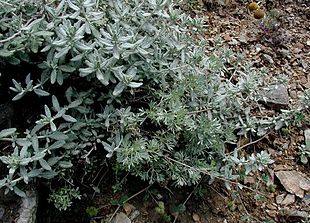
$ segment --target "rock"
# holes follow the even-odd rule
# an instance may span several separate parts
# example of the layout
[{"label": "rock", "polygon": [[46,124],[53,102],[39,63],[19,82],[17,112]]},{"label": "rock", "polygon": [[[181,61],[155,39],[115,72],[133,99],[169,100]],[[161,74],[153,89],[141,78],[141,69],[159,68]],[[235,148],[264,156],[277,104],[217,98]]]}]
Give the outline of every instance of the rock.
[{"label": "rock", "polygon": [[306,205],[309,205],[310,203],[310,194],[308,194],[304,196],[303,201]]},{"label": "rock", "polygon": [[282,195],[278,195],[276,198],[276,202],[277,204],[281,204],[283,201],[285,197],[285,194],[280,194]]},{"label": "rock", "polygon": [[129,216],[130,221],[131,220],[134,220],[136,218],[140,215],[140,211],[136,210]]},{"label": "rock", "polygon": [[19,216],[16,222],[17,223],[35,223],[36,221],[36,213],[37,209],[38,201],[37,193],[34,191],[27,191],[26,193],[26,197],[21,199],[22,201],[22,203],[19,210]]},{"label": "rock", "polygon": [[5,212],[4,208],[0,207],[0,219],[1,221],[3,217]]},{"label": "rock", "polygon": [[287,191],[301,198],[305,197],[304,196],[304,190],[310,188],[310,180],[308,179],[299,172],[292,170],[294,171],[281,171],[275,172],[275,174],[280,181],[281,183]]},{"label": "rock", "polygon": [[244,184],[255,184],[255,182],[256,182],[254,177],[247,176],[245,177],[244,178]]},{"label": "rock", "polygon": [[277,207],[273,204],[267,204],[266,207],[271,210],[277,210]]},{"label": "rock", "polygon": [[284,212],[286,214],[284,215],[288,217],[299,218],[304,219],[309,217],[309,213],[305,211],[301,211],[293,209],[289,209]]},{"label": "rock", "polygon": [[131,223],[131,220],[129,219],[125,213],[121,212],[119,213],[112,219],[111,223]]},{"label": "rock", "polygon": [[290,94],[291,98],[296,99],[298,96],[297,91],[291,91]]},{"label": "rock", "polygon": [[126,203],[123,205],[124,210],[126,214],[126,215],[130,215],[135,208],[132,204]]},{"label": "rock", "polygon": [[194,213],[192,217],[195,222],[200,222],[200,218],[198,214]]},{"label": "rock", "polygon": [[300,79],[300,83],[303,84],[303,85],[308,83],[308,79],[304,76],[303,75]]},{"label": "rock", "polygon": [[271,56],[267,54],[263,54],[262,56],[263,60],[269,63],[269,64],[273,64],[274,62]]},{"label": "rock", "polygon": [[264,92],[263,93],[263,100],[260,100],[260,102],[265,102],[272,107],[279,108],[287,107],[289,104],[289,97],[288,93],[287,86],[286,86],[282,84],[278,84],[280,85],[275,85],[271,86],[271,90]]},{"label": "rock", "polygon": [[277,211],[275,210],[266,210],[266,211],[268,215],[269,216],[273,218],[275,218],[277,215]]},{"label": "rock", "polygon": [[288,194],[281,203],[281,205],[289,205],[294,203],[295,201],[295,195],[291,194]]}]

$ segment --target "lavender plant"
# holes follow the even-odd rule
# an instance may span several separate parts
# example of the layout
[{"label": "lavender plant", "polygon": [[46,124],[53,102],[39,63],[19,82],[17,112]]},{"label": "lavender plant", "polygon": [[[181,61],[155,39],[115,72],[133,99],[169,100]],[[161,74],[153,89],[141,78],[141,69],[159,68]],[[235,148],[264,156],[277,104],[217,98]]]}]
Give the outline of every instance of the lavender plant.
[{"label": "lavender plant", "polygon": [[[110,161],[117,170],[127,171],[147,181],[164,183],[171,182],[178,186],[196,184],[205,173],[209,174],[212,179],[219,177],[229,180],[238,180],[237,164],[243,163],[248,172],[259,170],[272,162],[265,151],[242,159],[238,151],[232,156],[227,150],[227,145],[236,145],[237,135],[254,136],[261,136],[274,129],[290,124],[293,119],[292,114],[302,113],[303,109],[288,111],[274,117],[257,117],[252,114],[253,105],[259,106],[260,92],[267,87],[265,81],[266,73],[243,63],[239,56],[228,49],[221,49],[207,55],[205,49],[205,40],[199,35],[203,28],[203,20],[189,16],[178,9],[178,1],[162,0],[69,0],[37,2],[28,2],[20,0],[2,0],[0,4],[8,6],[0,9],[1,20],[0,55],[4,67],[10,64],[29,63],[39,71],[26,77],[26,87],[14,79],[11,89],[14,94],[12,100],[24,100],[24,96],[31,92],[45,98],[45,104],[39,105],[44,113],[37,117],[37,122],[29,124],[29,128],[23,132],[15,128],[0,131],[0,140],[10,142],[11,154],[3,153],[0,159],[8,168],[8,174],[0,182],[0,186],[24,196],[20,185],[34,182],[40,178],[56,178],[65,180],[67,169],[75,170],[77,161],[82,161],[90,165],[92,157],[99,154],[94,152],[100,150],[105,156],[96,158]],[[3,69],[2,75],[9,76],[8,72]],[[10,19],[19,14],[18,19]],[[29,7],[20,7],[20,3]]]}]

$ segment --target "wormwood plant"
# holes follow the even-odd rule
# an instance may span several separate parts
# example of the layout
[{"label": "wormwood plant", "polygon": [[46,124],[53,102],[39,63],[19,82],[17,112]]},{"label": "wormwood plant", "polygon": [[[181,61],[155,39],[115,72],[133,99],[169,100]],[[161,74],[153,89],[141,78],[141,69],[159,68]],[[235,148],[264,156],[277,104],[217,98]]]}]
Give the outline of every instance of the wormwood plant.
[{"label": "wormwood plant", "polygon": [[[40,178],[69,180],[68,170],[76,170],[77,161],[91,164],[90,160],[96,150],[104,151],[105,157],[96,157],[100,159],[107,159],[119,170],[127,171],[147,181],[165,183],[172,182],[176,185],[181,186],[196,184],[204,174],[229,180],[235,180],[239,178],[238,172],[245,169],[247,174],[252,171],[260,170],[272,162],[268,154],[264,151],[243,158],[236,146],[237,135],[251,137],[262,136],[274,128],[278,129],[295,121],[306,107],[285,111],[274,117],[255,117],[251,112],[263,96],[260,92],[267,89],[265,78],[268,74],[263,70],[258,70],[242,63],[242,57],[228,49],[218,49],[212,53],[206,55],[204,39],[199,35],[203,28],[203,20],[186,15],[178,9],[178,1],[164,0],[75,0],[45,1],[1,0],[0,15],[1,20],[0,53],[2,74],[25,78],[12,80],[12,100],[25,100],[24,95],[33,93],[45,99],[41,107],[43,114],[23,132],[15,128],[0,131],[0,140],[10,143],[11,152],[2,154],[0,159],[8,168],[8,173],[0,182],[0,186],[23,196],[24,192],[20,189],[20,185],[36,181]],[[12,64],[17,65],[29,64],[35,72],[11,74],[6,68]],[[228,153],[228,147],[237,149],[232,153]]]}]

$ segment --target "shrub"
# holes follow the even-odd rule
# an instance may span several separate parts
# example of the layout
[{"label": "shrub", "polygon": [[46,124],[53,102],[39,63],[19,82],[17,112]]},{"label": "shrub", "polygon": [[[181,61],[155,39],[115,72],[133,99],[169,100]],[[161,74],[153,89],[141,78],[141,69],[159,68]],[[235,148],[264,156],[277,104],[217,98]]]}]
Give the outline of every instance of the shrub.
[{"label": "shrub", "polygon": [[[203,174],[209,174],[212,179],[219,176],[229,180],[237,179],[240,166],[246,167],[246,172],[260,169],[273,162],[265,151],[246,157],[240,157],[236,149],[234,154],[228,153],[229,147],[234,148],[238,135],[253,136],[262,136],[274,127],[278,129],[290,123],[292,114],[301,114],[302,108],[285,112],[273,117],[256,117],[251,113],[263,96],[260,92],[268,87],[265,82],[267,74],[263,69],[257,70],[243,63],[242,56],[217,46],[213,53],[206,53],[205,42],[201,34],[203,30],[203,20],[190,17],[179,10],[177,1],[163,0],[109,0],[105,1],[79,0],[45,1],[45,2],[16,0],[10,1],[5,0],[0,2],[6,6],[0,9],[1,21],[0,52],[3,77],[15,77],[11,89],[15,94],[12,101],[27,100],[25,96],[33,92],[42,99],[38,105],[43,112],[35,123],[31,123],[23,133],[15,127],[0,132],[0,140],[11,142],[12,153],[2,155],[0,159],[8,168],[8,174],[0,182],[0,186],[24,196],[24,192],[17,186],[23,182],[27,184],[39,178],[51,179],[55,178],[64,179],[69,177],[68,170],[77,168],[76,162],[83,160],[88,164],[95,150],[105,151],[106,157],[97,157],[101,159],[107,159],[119,170],[127,171],[148,181],[164,183],[172,181],[179,186],[189,185],[197,183]],[[25,64],[29,65],[30,69],[11,74],[10,64],[21,68]]]}]

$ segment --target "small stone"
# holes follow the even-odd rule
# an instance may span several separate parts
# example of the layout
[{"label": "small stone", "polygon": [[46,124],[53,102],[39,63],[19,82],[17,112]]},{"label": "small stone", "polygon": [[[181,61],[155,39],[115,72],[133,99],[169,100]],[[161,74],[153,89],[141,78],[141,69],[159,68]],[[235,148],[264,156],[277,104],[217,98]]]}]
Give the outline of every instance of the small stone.
[{"label": "small stone", "polygon": [[265,100],[260,100],[261,102],[266,101],[267,104],[272,105],[276,107],[287,107],[289,103],[289,97],[288,93],[287,88],[285,85],[281,84],[279,85],[275,85],[271,86],[271,90],[268,91],[263,93],[264,97]]},{"label": "small stone", "polygon": [[276,198],[276,202],[277,204],[281,204],[283,201],[285,197],[285,194],[280,194],[282,195],[278,195]]},{"label": "small stone", "polygon": [[129,217],[130,220],[134,220],[136,218],[140,215],[140,211],[137,210],[133,211],[133,212]]},{"label": "small stone", "polygon": [[303,75],[300,79],[300,83],[302,84],[306,84],[308,81],[306,77],[304,76]]},{"label": "small stone", "polygon": [[304,219],[309,217],[309,213],[305,211],[301,211],[292,209],[288,209],[285,214],[286,216],[291,217],[296,217]]},{"label": "small stone", "polygon": [[306,188],[310,187],[310,180],[308,179],[299,172],[294,170],[292,171],[281,171],[275,172],[275,174],[280,181],[284,188],[289,192],[301,198],[305,197],[304,196],[304,190],[301,188]]},{"label": "small stone", "polygon": [[244,178],[244,184],[255,184],[255,182],[256,182],[254,177],[247,176],[245,177]]},{"label": "small stone", "polygon": [[239,36],[239,41],[242,43],[247,43],[248,42],[248,38],[246,34],[247,33],[241,33]]},{"label": "small stone", "polygon": [[229,34],[225,33],[227,34],[224,34],[223,39],[226,41],[231,41],[232,39]]},{"label": "small stone", "polygon": [[277,207],[275,205],[271,204],[267,204],[266,207],[271,210],[277,210]]},{"label": "small stone", "polygon": [[267,214],[271,217],[273,218],[276,217],[277,213],[277,211],[275,210],[266,210]]},{"label": "small stone", "polygon": [[285,198],[281,203],[281,205],[289,205],[294,203],[295,201],[295,195],[291,194],[288,194]]},{"label": "small stone", "polygon": [[111,223],[131,223],[131,220],[129,219],[125,213],[121,212],[119,213],[112,219]]},{"label": "small stone", "polygon": [[262,56],[264,61],[268,62],[269,64],[273,64],[274,62],[271,56],[267,54],[263,54]]},{"label": "small stone", "polygon": [[298,96],[297,91],[291,91],[290,94],[291,98],[296,99]]},{"label": "small stone", "polygon": [[0,207],[0,219],[1,221],[3,217],[5,212],[4,208]]},{"label": "small stone", "polygon": [[287,58],[285,57],[290,58],[290,51],[285,49],[280,49],[279,52],[282,56],[282,57]]},{"label": "small stone", "polygon": [[126,215],[130,215],[135,208],[132,204],[126,203],[123,205],[124,212],[125,210]]},{"label": "small stone", "polygon": [[290,88],[291,90],[295,90],[296,88],[296,83],[292,83],[291,85],[290,83]]},{"label": "small stone", "polygon": [[198,214],[194,213],[192,217],[195,222],[200,222],[200,218]]},{"label": "small stone", "polygon": [[310,194],[308,194],[304,196],[303,201],[306,205],[309,205],[310,203]]},{"label": "small stone", "polygon": [[306,61],[305,60],[301,60],[301,64],[304,69],[307,69],[308,67],[308,65]]},{"label": "small stone", "polygon": [[232,45],[238,45],[240,43],[235,39],[233,39],[227,44]]}]

